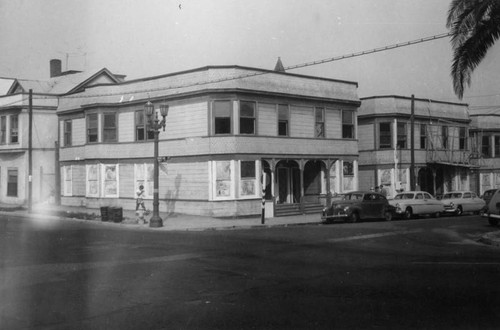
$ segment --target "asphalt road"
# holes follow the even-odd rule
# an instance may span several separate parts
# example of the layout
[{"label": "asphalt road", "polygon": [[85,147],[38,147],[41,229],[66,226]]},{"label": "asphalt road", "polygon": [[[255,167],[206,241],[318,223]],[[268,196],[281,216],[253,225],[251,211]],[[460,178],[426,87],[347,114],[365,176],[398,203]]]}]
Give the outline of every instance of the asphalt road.
[{"label": "asphalt road", "polygon": [[0,329],[380,329],[498,329],[500,325],[500,289],[497,283],[500,275],[500,249],[479,243],[478,239],[485,233],[498,230],[478,216],[463,216],[458,218],[447,217],[406,221],[356,223],[192,232],[140,231],[106,227],[94,222],[56,221],[44,223],[36,220],[0,219]]}]

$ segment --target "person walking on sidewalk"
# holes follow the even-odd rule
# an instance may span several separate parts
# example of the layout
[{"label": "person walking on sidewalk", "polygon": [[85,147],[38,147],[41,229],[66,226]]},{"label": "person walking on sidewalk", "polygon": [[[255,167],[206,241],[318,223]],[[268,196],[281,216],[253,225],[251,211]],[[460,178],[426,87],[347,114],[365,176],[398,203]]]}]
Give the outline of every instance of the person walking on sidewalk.
[{"label": "person walking on sidewalk", "polygon": [[146,213],[146,208],[144,204],[145,193],[143,185],[140,185],[139,188],[136,193],[136,211],[139,210],[139,206],[141,206],[144,212],[145,211]]}]

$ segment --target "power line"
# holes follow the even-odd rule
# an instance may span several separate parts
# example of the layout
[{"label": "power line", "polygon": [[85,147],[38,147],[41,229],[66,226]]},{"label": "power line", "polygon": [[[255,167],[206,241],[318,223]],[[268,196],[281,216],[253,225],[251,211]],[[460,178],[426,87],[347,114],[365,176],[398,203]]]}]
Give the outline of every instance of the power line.
[{"label": "power line", "polygon": [[[291,70],[342,60],[367,55],[399,48],[436,40],[451,36],[451,33],[443,33],[441,34],[422,38],[395,44],[369,50],[357,52],[345,55],[337,56],[320,60],[289,66],[284,69],[287,70]],[[159,91],[163,91],[175,89],[199,86],[228,81],[253,77],[263,75],[270,73],[269,70],[265,72],[254,72],[231,77],[222,78],[203,82],[182,84],[180,85],[167,86],[153,89],[137,90],[129,92],[118,92],[101,94],[85,95],[78,96],[76,95],[69,95],[64,97],[69,98],[91,98],[105,96],[111,96]]]}]

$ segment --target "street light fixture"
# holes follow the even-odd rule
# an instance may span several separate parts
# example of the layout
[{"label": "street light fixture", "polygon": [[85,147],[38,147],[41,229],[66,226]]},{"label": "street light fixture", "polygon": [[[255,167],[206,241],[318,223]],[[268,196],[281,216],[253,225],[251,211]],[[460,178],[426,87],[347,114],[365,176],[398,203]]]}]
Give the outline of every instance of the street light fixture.
[{"label": "street light fixture", "polygon": [[154,131],[154,170],[153,205],[153,214],[150,220],[150,227],[163,227],[163,221],[159,215],[159,131],[161,127],[165,131],[166,122],[166,118],[168,114],[169,106],[165,104],[160,104],[160,111],[162,118],[160,122],[158,115],[155,111],[154,106],[149,100],[145,105],[144,109],[147,119],[148,129]]}]

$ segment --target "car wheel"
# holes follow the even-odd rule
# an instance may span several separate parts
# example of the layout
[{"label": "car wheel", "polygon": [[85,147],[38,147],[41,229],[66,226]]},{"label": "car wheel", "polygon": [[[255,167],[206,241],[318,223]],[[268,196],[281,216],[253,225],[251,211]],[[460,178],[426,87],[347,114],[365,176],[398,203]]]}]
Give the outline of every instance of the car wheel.
[{"label": "car wheel", "polygon": [[495,226],[497,226],[499,221],[498,219],[490,217],[488,217],[488,221],[490,225]]},{"label": "car wheel", "polygon": [[458,206],[456,211],[455,214],[457,216],[459,216],[463,214],[463,210],[461,206]]},{"label": "car wheel", "polygon": [[356,212],[352,212],[349,217],[348,220],[350,223],[354,223],[358,222],[360,218],[358,213]]},{"label": "car wheel", "polygon": [[393,215],[391,211],[385,211],[385,220],[388,221],[392,221]]},{"label": "car wheel", "polygon": [[411,208],[409,207],[407,208],[406,209],[404,215],[404,219],[408,220],[412,218],[413,217],[413,213]]}]

